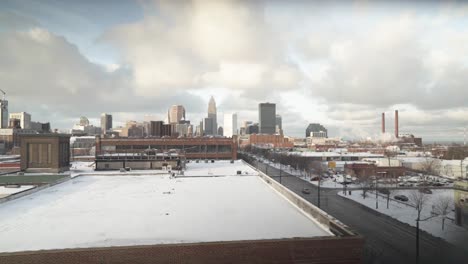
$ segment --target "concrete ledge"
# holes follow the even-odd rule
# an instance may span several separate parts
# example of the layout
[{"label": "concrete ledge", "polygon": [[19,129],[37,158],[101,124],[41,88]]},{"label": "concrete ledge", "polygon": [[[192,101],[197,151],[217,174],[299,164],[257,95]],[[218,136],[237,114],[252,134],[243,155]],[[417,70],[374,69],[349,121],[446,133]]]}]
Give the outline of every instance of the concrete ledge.
[{"label": "concrete ledge", "polygon": [[35,193],[39,191],[53,186],[67,181],[71,179],[71,177],[65,177],[60,179],[55,182],[38,186],[31,189],[27,190],[17,193],[11,195],[0,199],[0,204],[13,200]]}]

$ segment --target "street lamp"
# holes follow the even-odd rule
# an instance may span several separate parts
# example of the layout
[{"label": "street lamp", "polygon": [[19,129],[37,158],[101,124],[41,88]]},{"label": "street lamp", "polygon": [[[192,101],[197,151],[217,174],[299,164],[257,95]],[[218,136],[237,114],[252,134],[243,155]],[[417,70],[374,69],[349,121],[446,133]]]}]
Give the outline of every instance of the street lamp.
[{"label": "street lamp", "polygon": [[[375,185],[376,187],[375,186],[376,198],[376,209],[378,209],[378,178],[376,175],[375,180]],[[386,173],[384,172],[379,172],[377,173],[381,175],[384,174]],[[382,178],[382,176],[379,177]]]}]

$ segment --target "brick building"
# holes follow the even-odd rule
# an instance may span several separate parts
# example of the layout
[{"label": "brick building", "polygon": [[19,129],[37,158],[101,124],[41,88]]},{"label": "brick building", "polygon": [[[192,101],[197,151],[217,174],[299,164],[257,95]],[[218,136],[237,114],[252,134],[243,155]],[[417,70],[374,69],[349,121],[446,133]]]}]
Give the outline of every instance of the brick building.
[{"label": "brick building", "polygon": [[70,135],[64,134],[38,134],[34,135],[23,135],[20,137],[21,145],[20,149],[21,157],[21,170],[31,172],[50,172],[55,173],[69,170],[70,162]]},{"label": "brick building", "polygon": [[[206,264],[251,263],[264,264],[279,263],[290,264],[296,263],[359,264],[362,260],[364,239],[346,226],[266,175],[256,171],[241,161],[217,161],[213,163],[190,163],[184,176],[169,177],[162,175],[124,175],[108,177],[102,174],[79,176],[43,191],[29,194],[29,199],[19,199],[0,204],[0,229],[4,230],[0,239],[0,263],[5,264],[15,263],[63,264],[82,263],[92,264],[111,263],[167,263]],[[242,171],[243,175],[232,175],[236,171]],[[17,206],[25,210],[11,210]],[[209,176],[216,171],[216,177]]]},{"label": "brick building", "polygon": [[396,178],[405,175],[406,168],[401,166],[377,166],[374,164],[355,163],[351,164],[345,164],[345,173],[352,176],[359,177],[357,178],[371,176],[382,175],[386,178]]},{"label": "brick building", "polygon": [[184,154],[187,159],[228,159],[233,160],[237,159],[237,137],[229,138],[144,138],[104,138],[96,137],[96,155],[115,153],[140,153],[146,150],[155,150],[161,152],[167,152],[171,150],[174,150]]},{"label": "brick building", "polygon": [[294,142],[289,141],[289,139],[284,137],[283,135],[275,134],[276,135],[262,134],[250,134],[252,135],[247,135],[240,138],[239,142],[240,148],[245,147],[249,145],[261,146],[265,146],[273,148],[293,148],[294,146]]}]

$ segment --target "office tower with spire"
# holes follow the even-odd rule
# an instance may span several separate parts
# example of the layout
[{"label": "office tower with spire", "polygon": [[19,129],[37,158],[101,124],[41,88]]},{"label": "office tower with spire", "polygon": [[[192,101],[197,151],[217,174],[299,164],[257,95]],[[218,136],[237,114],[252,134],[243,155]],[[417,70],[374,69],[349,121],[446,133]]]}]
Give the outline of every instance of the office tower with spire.
[{"label": "office tower with spire", "polygon": [[204,131],[205,135],[217,135],[217,129],[218,131],[217,122],[217,114],[216,103],[212,95],[211,97],[208,106],[208,117],[204,119]]}]

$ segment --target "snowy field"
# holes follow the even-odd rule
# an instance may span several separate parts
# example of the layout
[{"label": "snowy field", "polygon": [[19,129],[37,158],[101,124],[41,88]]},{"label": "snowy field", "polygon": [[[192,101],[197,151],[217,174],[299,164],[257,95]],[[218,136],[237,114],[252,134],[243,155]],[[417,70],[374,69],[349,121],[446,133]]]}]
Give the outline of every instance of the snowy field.
[{"label": "snowy field", "polygon": [[[442,231],[442,217],[435,217],[426,221],[420,222],[420,228],[425,231],[435,236],[440,237],[449,242],[459,245],[468,242],[468,230],[458,226],[452,221],[455,217],[453,211],[447,216],[451,219],[445,219],[445,227]],[[402,202],[390,200],[389,209],[386,206],[387,199],[383,196],[379,196],[379,207],[378,212],[388,215],[400,221],[411,225],[412,226],[416,226],[417,212],[415,208]],[[432,207],[440,197],[447,196],[454,199],[454,194],[453,190],[432,190],[433,194],[427,194],[429,200],[421,214],[421,218],[426,218],[431,216]],[[338,192],[340,196],[353,200],[375,210],[376,202],[375,192],[369,193],[364,200],[362,196],[362,190],[354,190],[351,195],[344,196],[342,192]],[[408,197],[413,190],[398,190],[391,193],[392,198],[396,195],[400,194]]]},{"label": "snowy field", "polygon": [[156,244],[265,239],[324,236],[332,236],[330,232],[304,214],[257,176],[242,176],[172,178],[167,175],[129,176],[80,176],[63,183],[0,205],[0,252],[10,252],[30,250]]},{"label": "snowy field", "polygon": [[21,185],[20,187],[16,188],[8,188],[4,186],[0,186],[0,198],[3,198],[11,195],[16,193],[31,189],[35,187],[34,185]]}]

